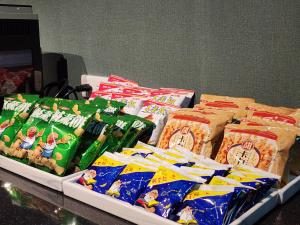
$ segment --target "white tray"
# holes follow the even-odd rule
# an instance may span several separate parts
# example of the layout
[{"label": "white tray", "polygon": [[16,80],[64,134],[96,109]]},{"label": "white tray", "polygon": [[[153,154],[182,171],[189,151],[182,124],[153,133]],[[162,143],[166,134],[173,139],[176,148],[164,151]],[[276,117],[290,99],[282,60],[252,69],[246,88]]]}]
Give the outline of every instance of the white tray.
[{"label": "white tray", "polygon": [[300,176],[296,176],[298,177],[295,177],[286,185],[282,188],[277,190],[279,197],[279,202],[280,204],[284,204],[287,201],[300,190]]},{"label": "white tray", "polygon": [[0,156],[0,167],[7,170],[19,175],[36,182],[45,186],[52,189],[62,192],[63,190],[63,181],[64,181],[80,174],[82,174],[82,172],[77,173],[69,175],[70,176],[61,177],[54,175],[38,169],[19,162],[1,155]]},{"label": "white tray", "polygon": [[17,187],[17,188],[38,198],[46,201],[59,207],[63,207],[64,205],[64,198],[62,194],[58,192],[45,188],[42,186],[27,179],[23,179],[22,177],[17,176],[14,174],[8,171],[4,170],[1,169],[0,174],[0,180],[5,181],[5,182]]},{"label": "white tray", "polygon": [[[81,185],[80,185],[75,182],[80,176],[78,176],[64,181],[63,186],[63,190],[65,195],[107,212],[129,221],[136,224],[149,225],[178,225],[178,223],[172,221],[161,217],[152,213],[150,213],[139,207],[133,206],[128,203],[115,199],[109,196],[103,195],[87,189]],[[276,206],[278,202],[278,195],[277,191],[273,191],[269,196],[264,199],[245,213],[238,219],[231,223],[231,225],[242,225],[253,224]]]}]

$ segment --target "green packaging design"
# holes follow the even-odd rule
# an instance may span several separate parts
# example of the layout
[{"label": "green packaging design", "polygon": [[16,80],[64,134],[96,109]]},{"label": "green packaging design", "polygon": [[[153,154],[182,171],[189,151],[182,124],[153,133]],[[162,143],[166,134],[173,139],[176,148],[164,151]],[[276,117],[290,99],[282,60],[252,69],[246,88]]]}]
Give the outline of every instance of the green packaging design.
[{"label": "green packaging design", "polygon": [[80,137],[83,133],[89,121],[95,112],[95,108],[88,105],[82,104],[80,102],[69,100],[59,100],[58,108],[52,115],[48,125],[44,131],[43,134],[38,140],[33,148],[33,151],[28,152],[28,158],[30,163],[42,166],[41,168],[53,172],[58,175],[64,175],[64,174],[68,168],[71,161],[75,155],[80,139]]},{"label": "green packaging design", "polygon": [[26,122],[19,131],[16,136],[9,150],[8,154],[16,158],[22,159],[27,157],[28,151],[32,151],[34,146],[35,146],[38,139],[43,135],[45,130],[48,126],[48,123],[51,118],[53,114],[57,109],[58,105],[58,99],[50,98],[43,98],[38,105],[34,110]]},{"label": "green packaging design", "polygon": [[98,120],[92,120],[89,124],[83,136],[84,137],[86,137],[86,140],[82,141],[79,148],[80,148],[79,152],[83,152],[80,156],[78,165],[81,171],[89,167],[99,155],[99,152],[103,144],[106,140],[108,135],[111,131],[117,119],[117,116],[112,116],[104,114],[98,114],[97,119]]},{"label": "green packaging design", "polygon": [[8,97],[5,97],[2,111],[0,119],[0,151],[4,151],[6,153],[9,149],[12,142],[17,133],[24,123],[29,116],[32,110],[35,106],[35,104],[39,98],[37,95],[17,94],[16,95],[12,95]]}]

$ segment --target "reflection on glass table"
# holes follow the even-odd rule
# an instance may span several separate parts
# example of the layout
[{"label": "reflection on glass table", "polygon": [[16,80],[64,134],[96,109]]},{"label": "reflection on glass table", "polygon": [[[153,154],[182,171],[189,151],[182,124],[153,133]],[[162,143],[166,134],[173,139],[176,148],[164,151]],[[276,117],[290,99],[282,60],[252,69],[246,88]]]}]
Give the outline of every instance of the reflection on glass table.
[{"label": "reflection on glass table", "polygon": [[116,225],[131,224],[131,223],[81,203],[69,198],[65,197],[60,193],[43,187],[26,179],[0,169],[0,197],[1,201],[0,210],[0,224],[12,225],[16,224],[20,225],[24,224],[29,225],[56,225],[60,224],[65,225],[84,225],[107,224]]}]

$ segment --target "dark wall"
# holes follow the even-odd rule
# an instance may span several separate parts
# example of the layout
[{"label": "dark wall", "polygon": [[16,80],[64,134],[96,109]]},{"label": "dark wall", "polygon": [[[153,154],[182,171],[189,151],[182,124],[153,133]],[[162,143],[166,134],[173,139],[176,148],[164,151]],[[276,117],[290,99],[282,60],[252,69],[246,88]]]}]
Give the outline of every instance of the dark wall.
[{"label": "dark wall", "polygon": [[44,51],[60,52],[65,53],[69,61],[69,69],[74,84],[79,82],[80,73],[87,71],[91,74],[99,74],[116,73],[138,81],[143,85],[154,87],[162,86],[188,88],[197,90],[198,97],[202,92],[236,96],[251,96],[265,103],[300,107],[300,0],[257,0],[249,1],[227,0],[125,0],[87,0],[53,1],[24,0],[12,2],[33,4],[35,13],[39,13],[40,21],[42,47]]}]

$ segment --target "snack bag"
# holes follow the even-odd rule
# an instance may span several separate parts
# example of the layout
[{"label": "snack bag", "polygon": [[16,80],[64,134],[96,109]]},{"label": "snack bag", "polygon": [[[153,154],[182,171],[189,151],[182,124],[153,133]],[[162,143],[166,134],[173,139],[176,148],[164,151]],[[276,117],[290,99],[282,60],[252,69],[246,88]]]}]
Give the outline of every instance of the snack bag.
[{"label": "snack bag", "polygon": [[126,87],[123,89],[123,93],[125,94],[138,95],[142,97],[150,97],[152,91],[154,91],[157,89],[147,88],[149,87],[144,87],[138,86],[140,87]]},{"label": "snack bag", "polygon": [[151,92],[150,98],[152,101],[159,102],[180,107],[183,105],[185,98],[185,96],[184,95],[180,95],[172,91],[166,90],[156,90]]},{"label": "snack bag", "polygon": [[114,93],[111,95],[111,99],[116,101],[121,102],[125,104],[125,106],[122,110],[123,113],[133,115],[137,115],[141,108],[142,108],[145,98],[135,95],[120,93]]},{"label": "snack bag", "polygon": [[151,145],[149,145],[140,141],[138,141],[134,147],[135,149],[139,149],[148,150],[152,152],[157,148]]},{"label": "snack bag", "polygon": [[89,167],[100,154],[100,151],[102,146],[111,132],[113,127],[117,120],[117,116],[111,116],[103,113],[97,115],[97,120],[92,120],[87,127],[86,131],[82,137],[80,144],[78,148],[78,152],[76,161],[81,171]]},{"label": "snack bag", "polygon": [[220,115],[204,115],[200,113],[194,112],[176,112],[170,114],[170,115],[167,123],[161,135],[157,146],[164,149],[173,148],[180,146],[193,152],[204,156],[208,157],[212,156],[214,144],[222,133],[227,122],[227,117]]},{"label": "snack bag", "polygon": [[[155,124],[143,118],[135,116],[131,116],[132,120],[134,121],[131,125],[120,144],[118,150],[121,150],[122,147],[132,147],[136,144],[139,139],[145,140],[149,140],[150,137],[152,132],[155,127]],[[130,117],[128,114],[127,117]]]},{"label": "snack bag", "polygon": [[34,145],[35,145],[37,140],[42,136],[45,130],[49,126],[49,122],[52,116],[58,108],[58,104],[59,100],[51,98],[43,98],[38,105],[34,110],[26,122],[19,131],[13,141],[10,149],[7,153],[12,156],[20,159],[27,158],[28,151],[33,150]]},{"label": "snack bag", "polygon": [[193,90],[184,89],[172,88],[160,88],[160,90],[164,91],[168,91],[175,94],[184,96],[185,98],[182,104],[181,103],[181,107],[192,107],[194,103],[195,91]]},{"label": "snack bag", "polygon": [[146,188],[148,184],[154,175],[157,169],[154,167],[147,166],[140,164],[137,160],[128,164],[116,179],[116,180],[112,185],[106,192],[106,194],[131,204],[134,204],[140,195]]},{"label": "snack bag", "polygon": [[223,96],[203,94],[202,93],[200,100],[200,107],[217,109],[219,110],[233,112],[234,114],[234,119],[240,120],[241,118],[245,117],[247,113],[246,109],[250,103],[254,103],[255,101],[254,99],[250,98],[242,98]]},{"label": "snack bag", "polygon": [[144,158],[148,156],[146,155],[152,154],[152,151],[144,149],[128,148],[123,148],[121,152],[121,154],[124,154],[125,155],[139,157],[137,156]]},{"label": "snack bag", "polygon": [[125,158],[121,158],[117,155],[107,152],[106,152],[97,159],[89,169],[89,170],[84,173],[76,182],[80,184],[89,189],[97,192],[103,194],[105,194],[112,185],[118,176],[123,170],[128,162]]},{"label": "snack bag", "polygon": [[152,134],[149,141],[148,140],[148,144],[155,145],[156,145],[160,135],[167,120],[168,114],[178,109],[174,106],[148,100],[149,101],[145,101],[142,108],[138,114],[138,116],[139,116],[153,122],[156,126],[152,133]]},{"label": "snack bag", "polygon": [[[91,101],[90,100],[90,104],[95,107],[97,108],[97,113],[102,113],[110,115],[117,115],[125,105],[124,103],[116,102],[118,101],[106,100],[106,99],[98,97]],[[95,118],[97,115],[96,113]]]},{"label": "snack bag", "polygon": [[60,100],[59,103],[58,108],[52,115],[48,125],[44,131],[42,136],[37,140],[31,151],[28,152],[29,163],[31,163],[42,166],[41,168],[50,171],[54,171],[54,173],[61,176],[64,175],[75,155],[79,144],[80,138],[86,128],[89,121],[94,114],[95,108],[88,105],[81,104],[76,101],[68,100]]},{"label": "snack bag", "polygon": [[122,85],[127,86],[139,86],[137,82],[121,77],[117,75],[110,74],[108,77],[108,82],[110,83]]},{"label": "snack bag", "polygon": [[267,112],[276,113],[284,115],[288,115],[295,111],[294,110],[294,109],[287,108],[283,107],[276,107],[263,104],[253,102],[249,104],[248,104],[246,108],[251,111],[262,111]]},{"label": "snack bag", "polygon": [[284,173],[285,167],[288,157],[290,147],[294,144],[296,134],[284,128],[276,127],[254,126],[236,125],[232,124],[226,126],[223,141],[215,161],[226,164],[239,165],[245,165],[255,167],[278,175],[282,177]]},{"label": "snack bag", "polygon": [[188,194],[185,198],[176,215],[174,219],[177,223],[182,224],[191,224],[212,225],[210,224],[219,225],[223,225],[232,199],[234,190],[233,187],[228,186],[212,185],[201,185],[198,190],[194,190]]},{"label": "snack bag", "polygon": [[224,176],[229,170],[231,166],[232,165],[228,165],[220,164],[216,162],[211,162],[214,160],[205,159],[203,159],[195,163],[192,167],[193,168],[198,168],[208,170],[213,170],[215,171],[213,175],[214,176]]},{"label": "snack bag", "polygon": [[180,169],[184,170],[186,172],[191,175],[196,176],[198,176],[208,181],[212,178],[215,172],[215,170],[206,169],[196,168],[181,166]]},{"label": "snack bag", "polygon": [[89,99],[90,100],[92,100],[98,97],[100,97],[107,100],[111,100],[112,93],[98,90],[94,91],[93,91],[90,96]]},{"label": "snack bag", "polygon": [[173,210],[175,206],[181,202],[189,191],[197,184],[206,182],[204,179],[199,178],[189,175],[183,171],[179,168],[171,165],[165,164],[167,165],[160,166],[158,170],[153,177],[142,195],[138,199],[135,204],[144,208],[148,211],[156,214],[165,218],[167,218]]},{"label": "snack bag", "polygon": [[112,93],[122,93],[124,88],[127,86],[122,86],[124,85],[109,83],[103,82],[101,83],[100,83],[99,87],[99,91],[107,92]]},{"label": "snack bag", "polygon": [[25,122],[31,112],[35,106],[36,103],[39,99],[37,95],[15,94],[4,98],[4,102],[0,119],[0,151],[9,152],[9,148],[14,138],[19,130]]},{"label": "snack bag", "polygon": [[256,189],[252,187],[244,185],[240,183],[235,180],[229,178],[218,176],[214,176],[210,182],[209,184],[212,185],[229,186],[234,188],[234,192],[231,203],[230,203],[228,208],[228,212],[225,219],[224,224],[229,224],[233,221],[240,215],[241,215],[245,208],[252,204],[254,198],[256,194]]},{"label": "snack bag", "polygon": [[297,127],[297,123],[299,123],[300,119],[294,114],[286,115],[277,113],[261,111],[248,111],[247,117],[247,121],[245,122],[252,122],[260,124],[267,126],[284,127],[286,127],[295,130],[295,131],[299,137],[300,135],[300,127]]}]

